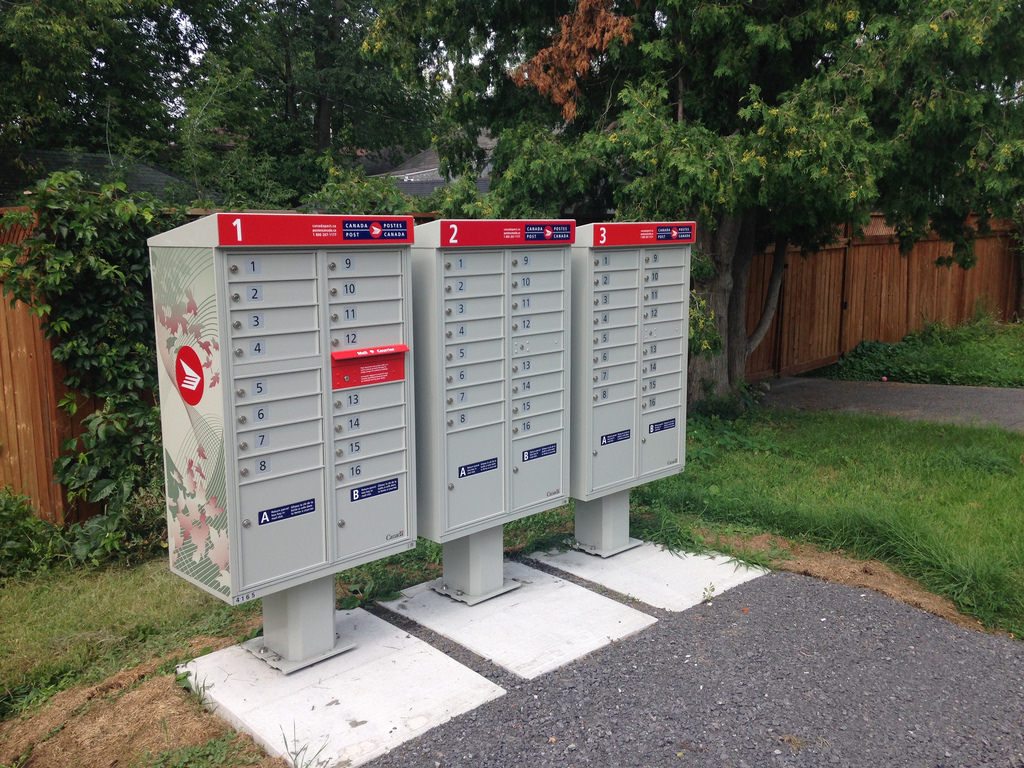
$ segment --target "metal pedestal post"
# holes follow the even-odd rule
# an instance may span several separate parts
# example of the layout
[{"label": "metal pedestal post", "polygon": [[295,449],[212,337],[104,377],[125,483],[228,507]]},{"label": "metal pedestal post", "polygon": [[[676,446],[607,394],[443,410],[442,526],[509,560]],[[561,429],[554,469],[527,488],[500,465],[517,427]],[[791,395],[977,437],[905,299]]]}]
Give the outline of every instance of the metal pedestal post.
[{"label": "metal pedestal post", "polygon": [[431,584],[434,590],[453,599],[473,605],[517,588],[521,585],[513,580],[505,580],[503,569],[503,529],[500,525],[443,544],[443,578]]},{"label": "metal pedestal post", "polygon": [[575,500],[575,536],[577,548],[585,552],[606,558],[641,545],[641,540],[629,538],[629,491],[627,490],[590,501]]},{"label": "metal pedestal post", "polygon": [[270,665],[287,674],[351,649],[355,645],[338,639],[335,632],[335,605],[334,579],[332,575],[263,597],[263,636],[243,643],[244,647]]}]

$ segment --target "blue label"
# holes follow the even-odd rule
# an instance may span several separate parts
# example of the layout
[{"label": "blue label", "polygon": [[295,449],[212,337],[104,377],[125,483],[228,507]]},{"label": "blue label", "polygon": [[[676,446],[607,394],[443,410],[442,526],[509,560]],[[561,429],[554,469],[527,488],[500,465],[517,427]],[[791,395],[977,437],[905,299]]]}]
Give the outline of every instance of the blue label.
[{"label": "blue label", "polygon": [[547,240],[560,241],[570,241],[572,226],[569,224],[546,224],[538,222],[525,224],[524,229],[524,239],[527,241],[543,241]]},{"label": "blue label", "polygon": [[343,240],[408,239],[408,234],[407,222],[403,221],[347,221],[343,221]]},{"label": "blue label", "polygon": [[315,510],[315,499],[312,498],[307,500],[294,503],[274,508],[263,510],[258,513],[258,524],[262,525],[276,522],[298,516],[314,512]]},{"label": "blue label", "polygon": [[399,482],[398,477],[351,489],[349,493],[351,502],[358,501],[388,493],[397,491],[399,488]]},{"label": "blue label", "polygon": [[499,460],[495,457],[493,458],[458,467],[458,477],[461,478],[470,476],[497,469]]},{"label": "blue label", "polygon": [[525,462],[548,456],[555,455],[557,452],[557,443],[550,444],[531,449],[525,450],[522,453],[522,461]]},{"label": "blue label", "polygon": [[622,430],[601,436],[600,444],[601,446],[612,444],[621,441],[629,440],[631,436],[631,430],[628,429]]},{"label": "blue label", "polygon": [[676,427],[676,420],[675,418],[653,423],[649,424],[649,434],[651,434],[666,430],[672,429]]},{"label": "blue label", "polygon": [[693,230],[692,226],[687,225],[683,226],[658,226],[656,234],[657,240],[664,241],[679,240],[688,241],[693,238]]}]

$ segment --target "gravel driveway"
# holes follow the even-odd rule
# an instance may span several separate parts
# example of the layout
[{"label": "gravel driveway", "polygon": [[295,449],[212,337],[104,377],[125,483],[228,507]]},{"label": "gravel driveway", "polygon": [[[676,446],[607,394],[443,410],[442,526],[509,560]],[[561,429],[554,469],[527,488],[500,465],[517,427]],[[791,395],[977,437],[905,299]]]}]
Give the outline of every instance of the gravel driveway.
[{"label": "gravel driveway", "polygon": [[966,630],[875,593],[790,574],[774,573],[726,592],[709,603],[677,615],[645,608],[660,621],[637,635],[533,681],[522,680],[426,632],[412,630],[506,688],[507,695],[433,730],[368,765],[383,766],[755,766],[998,766],[1024,768],[1024,643]]}]

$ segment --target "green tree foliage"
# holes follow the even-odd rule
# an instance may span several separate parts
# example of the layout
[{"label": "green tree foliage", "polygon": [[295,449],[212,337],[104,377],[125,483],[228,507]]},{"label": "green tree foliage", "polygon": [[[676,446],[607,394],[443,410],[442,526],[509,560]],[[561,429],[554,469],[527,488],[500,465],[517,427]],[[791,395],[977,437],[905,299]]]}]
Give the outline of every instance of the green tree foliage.
[{"label": "green tree foliage", "polygon": [[65,453],[56,464],[56,479],[67,487],[70,498],[102,503],[111,514],[123,512],[135,493],[155,476],[160,460],[158,416],[153,397],[156,387],[156,360],[151,343],[154,335],[146,237],[178,224],[179,214],[162,211],[150,197],[129,195],[121,183],[93,187],[78,172],[56,173],[33,188],[28,211],[9,212],[0,222],[0,226],[9,221],[33,227],[31,236],[20,244],[0,246],[0,283],[7,298],[23,302],[41,317],[43,331],[51,339],[54,359],[63,365],[68,392],[60,405],[73,414],[84,397],[100,402],[100,408],[84,419],[84,433],[64,446]]},{"label": "green tree foliage", "polygon": [[[954,260],[968,266],[973,259],[967,213],[1004,215],[1022,197],[1024,116],[1024,46],[1018,45],[1024,6],[996,0],[910,3],[897,1],[724,3],[681,0],[582,0],[568,2],[481,3],[447,0],[442,13],[436,4],[418,17],[425,31],[418,52],[424,64],[452,74],[449,123],[463,127],[463,141],[484,127],[501,136],[494,158],[494,198],[499,211],[513,215],[566,213],[603,219],[611,209],[621,219],[697,217],[702,225],[699,250],[711,258],[716,273],[703,287],[724,343],[722,353],[692,367],[718,391],[742,381],[746,358],[767,329],[789,244],[810,250],[833,238],[840,224],[862,224],[872,209],[883,209],[907,245],[932,227],[955,243]],[[754,337],[746,337],[746,292],[752,255],[773,242],[777,246],[770,299]],[[394,0],[382,16],[406,20],[416,4]],[[468,154],[442,134],[441,146],[458,165]],[[582,17],[594,20],[587,34],[569,35]]]}]

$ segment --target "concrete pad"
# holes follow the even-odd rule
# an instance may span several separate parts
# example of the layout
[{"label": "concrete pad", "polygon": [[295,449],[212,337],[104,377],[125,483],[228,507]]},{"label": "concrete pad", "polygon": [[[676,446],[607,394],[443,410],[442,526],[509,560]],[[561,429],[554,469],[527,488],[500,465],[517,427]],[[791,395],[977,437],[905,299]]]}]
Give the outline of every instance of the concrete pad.
[{"label": "concrete pad", "polygon": [[336,613],[336,629],[342,638],[349,638],[357,644],[353,650],[288,675],[277,671],[238,645],[196,659],[178,669],[189,672],[191,684],[213,711],[237,729],[250,734],[269,754],[282,757],[292,765],[361,765],[438,725],[506,693],[503,689],[414,637],[360,609]]},{"label": "concrete pad", "polygon": [[518,563],[508,562],[505,566],[505,578],[521,582],[521,588],[473,606],[454,601],[431,590],[429,584],[422,584],[404,591],[401,599],[383,604],[521,677],[531,679],[569,663],[591,652],[637,632],[654,623],[654,618],[560,578]]},{"label": "concrete pad", "polygon": [[574,550],[559,552],[535,552],[529,556],[542,563],[598,584],[656,607],[671,611],[682,611],[700,603],[709,596],[717,595],[733,587],[767,573],[764,569],[739,563],[722,555],[713,556],[671,552],[651,543],[645,543],[641,546],[606,559]]}]

